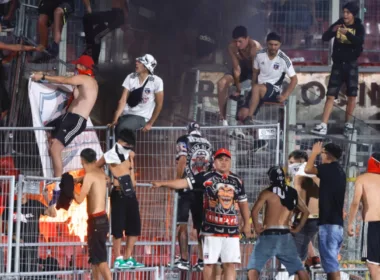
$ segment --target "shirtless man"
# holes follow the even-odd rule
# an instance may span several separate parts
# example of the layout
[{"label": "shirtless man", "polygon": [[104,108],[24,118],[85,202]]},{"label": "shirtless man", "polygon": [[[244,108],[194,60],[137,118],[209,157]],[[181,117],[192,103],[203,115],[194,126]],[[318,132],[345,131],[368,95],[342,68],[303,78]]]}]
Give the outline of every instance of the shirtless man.
[{"label": "shirtless man", "polygon": [[[97,162],[97,167],[102,167],[107,163],[114,178],[113,182],[113,186],[111,194],[111,223],[113,239],[113,248],[116,259],[114,263],[114,268],[120,269],[143,268],[144,264],[137,262],[132,256],[133,249],[136,242],[141,233],[141,224],[139,206],[135,191],[136,185],[134,170],[134,158],[135,154],[133,150],[136,140],[133,130],[123,129],[118,136],[117,142],[112,149],[105,153],[103,157]],[[121,253],[121,242],[124,232],[126,236],[126,247],[124,257]]]},{"label": "shirtless man", "polygon": [[107,263],[107,249],[106,245],[109,228],[108,216],[106,212],[107,186],[106,174],[96,165],[96,152],[89,148],[85,148],[80,155],[82,164],[85,171],[85,175],[83,179],[83,183],[79,195],[74,191],[73,195],[76,202],[79,204],[83,202],[85,198],[87,198],[88,226],[87,231],[89,258],[89,262],[92,266],[92,279],[100,280],[102,276],[104,280],[111,280],[112,278],[110,270]]},{"label": "shirtless man", "polygon": [[[318,206],[319,192],[318,185],[319,187],[319,179],[314,175],[307,175],[304,171],[308,157],[306,151],[296,150],[289,154],[288,160],[289,166],[289,172],[293,180],[293,186],[297,191],[299,196],[306,204],[310,212],[309,216],[304,226],[299,233],[294,234],[297,249],[299,256],[304,264],[309,254],[311,262],[314,267],[320,266],[319,258],[315,254],[313,246],[313,242],[318,231],[318,224],[319,210]],[[294,222],[297,224],[299,223],[299,215]]]},{"label": "shirtless man", "polygon": [[349,236],[354,236],[355,234],[353,223],[356,218],[356,216],[361,201],[363,207],[362,211],[363,227],[362,260],[367,262],[367,266],[371,275],[371,279],[376,280],[380,280],[380,205],[378,201],[380,194],[379,182],[380,180],[380,153],[373,153],[368,162],[367,172],[357,177],[355,185],[355,194],[350,209],[348,225],[347,231]]},{"label": "shirtless man", "polygon": [[218,100],[220,112],[220,120],[223,126],[228,126],[228,123],[226,119],[226,109],[228,94],[228,89],[234,84],[236,87],[236,91],[232,97],[236,97],[240,96],[241,90],[241,82],[252,79],[253,73],[253,62],[257,52],[261,47],[260,43],[250,38],[248,35],[246,27],[242,26],[238,26],[233,30],[232,35],[233,41],[229,44],[228,49],[229,54],[232,60],[233,67],[233,71],[224,75],[217,83],[218,91]]},{"label": "shirtless man", "polygon": [[[266,263],[271,257],[276,256],[279,260],[286,268],[290,277],[296,273],[300,279],[310,279],[303,266],[301,261],[297,253],[297,249],[292,234],[300,232],[308,217],[309,212],[303,200],[299,198],[296,190],[286,185],[285,179],[285,175],[281,167],[275,166],[269,169],[268,174],[270,181],[270,187],[261,192],[252,209],[252,219],[256,233],[260,235],[255,246],[249,261],[248,268],[248,280],[259,279],[260,273]],[[289,228],[290,221],[296,209],[301,212],[301,216],[299,224],[294,228]],[[259,224],[259,213],[266,203],[264,224]]]},{"label": "shirtless man", "polygon": [[75,63],[79,74],[71,77],[55,76],[47,76],[41,72],[35,73],[32,76],[33,81],[39,81],[59,84],[74,85],[74,98],[68,109],[66,114],[62,115],[45,126],[50,126],[54,127],[50,144],[49,152],[52,158],[54,173],[54,177],[61,177],[63,172],[63,166],[61,154],[65,147],[69,145],[74,139],[77,136],[85,130],[86,126],[87,120],[96,101],[98,93],[98,85],[93,76],[92,68],[94,64],[92,58],[86,55],[82,55]]}]

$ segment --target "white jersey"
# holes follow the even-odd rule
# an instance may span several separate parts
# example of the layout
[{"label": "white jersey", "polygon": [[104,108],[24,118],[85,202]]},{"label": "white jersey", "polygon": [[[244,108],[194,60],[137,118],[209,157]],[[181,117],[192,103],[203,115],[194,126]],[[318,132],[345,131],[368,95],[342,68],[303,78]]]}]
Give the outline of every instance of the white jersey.
[{"label": "white jersey", "polygon": [[258,78],[258,83],[261,84],[269,83],[275,86],[281,87],[286,73],[290,77],[297,75],[294,69],[291,61],[285,53],[280,50],[278,51],[277,56],[270,60],[267,53],[267,49],[266,48],[258,52],[254,61],[254,69],[259,70],[260,72]]},{"label": "white jersey", "polygon": [[[142,98],[142,102],[136,106],[132,108],[127,104],[124,108],[123,115],[131,114],[132,115],[137,115],[145,118],[146,121],[149,121],[152,116],[155,106],[155,94],[160,93],[158,92],[163,92],[163,80],[159,77],[155,75],[150,75],[146,78],[149,79],[144,89]],[[130,92],[142,86],[145,80],[141,85],[137,73],[132,73],[127,76],[122,85],[126,89]]]}]

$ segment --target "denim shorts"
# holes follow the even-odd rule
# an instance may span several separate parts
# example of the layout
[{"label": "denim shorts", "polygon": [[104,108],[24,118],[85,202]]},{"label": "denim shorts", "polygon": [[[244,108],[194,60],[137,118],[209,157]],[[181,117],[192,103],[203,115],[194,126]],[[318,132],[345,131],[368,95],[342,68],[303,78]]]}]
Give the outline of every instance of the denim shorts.
[{"label": "denim shorts", "polygon": [[304,270],[304,267],[297,253],[297,249],[294,240],[293,236],[289,233],[281,235],[261,235],[258,239],[253,251],[250,257],[248,266],[248,270],[255,270],[259,272],[263,269],[267,261],[275,255],[279,260],[286,268],[290,276],[294,275],[296,272]]},{"label": "denim shorts", "polygon": [[319,232],[318,237],[319,249],[322,267],[326,273],[338,272],[340,269],[339,267],[338,256],[343,240],[343,227],[339,225],[334,225],[327,224],[319,226]]}]

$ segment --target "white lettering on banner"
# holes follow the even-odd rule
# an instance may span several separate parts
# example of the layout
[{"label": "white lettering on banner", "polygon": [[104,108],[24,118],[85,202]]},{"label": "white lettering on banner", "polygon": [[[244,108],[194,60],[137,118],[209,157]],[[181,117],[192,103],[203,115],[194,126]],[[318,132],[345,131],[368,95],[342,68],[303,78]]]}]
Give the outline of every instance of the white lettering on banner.
[{"label": "white lettering on banner", "polygon": [[[73,86],[65,85],[47,84],[37,83],[29,80],[29,98],[33,122],[33,127],[43,127],[49,122],[66,113],[66,108],[68,100],[73,90]],[[85,131],[76,137],[64,150],[62,154],[64,172],[66,172],[82,168],[81,166],[79,154],[85,148],[91,148],[96,151],[98,158],[103,154],[97,135],[94,131]],[[42,131],[37,130],[35,133],[36,141],[38,146],[42,164],[44,177],[53,177],[52,166],[48,151],[48,141],[47,134]],[[90,117],[87,121],[87,127],[93,127]]]}]

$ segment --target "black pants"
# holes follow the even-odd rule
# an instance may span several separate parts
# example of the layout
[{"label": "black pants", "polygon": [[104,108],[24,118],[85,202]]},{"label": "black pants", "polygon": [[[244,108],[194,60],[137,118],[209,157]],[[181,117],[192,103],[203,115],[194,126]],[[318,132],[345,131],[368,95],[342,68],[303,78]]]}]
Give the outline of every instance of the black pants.
[{"label": "black pants", "polygon": [[87,48],[86,51],[87,54],[91,55],[96,65],[98,62],[101,47],[100,43],[101,39],[110,32],[114,30],[124,24],[124,14],[123,10],[119,9],[113,9],[110,11],[97,12],[85,15],[83,19],[84,32],[85,32]]},{"label": "black pants", "polygon": [[5,111],[10,110],[11,105],[11,101],[9,96],[8,91],[6,87],[5,75],[5,71],[1,63],[2,62],[0,59],[0,113],[4,112]]}]

